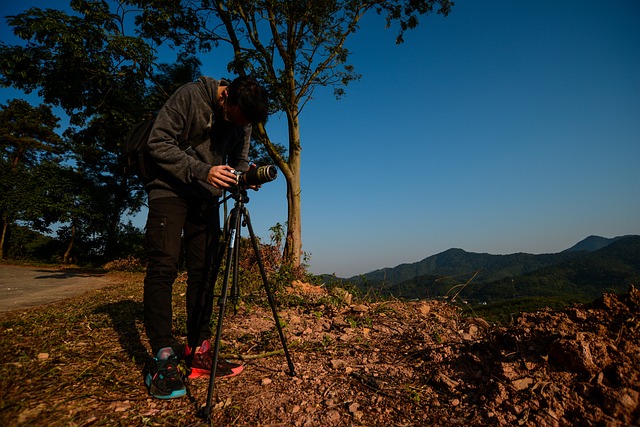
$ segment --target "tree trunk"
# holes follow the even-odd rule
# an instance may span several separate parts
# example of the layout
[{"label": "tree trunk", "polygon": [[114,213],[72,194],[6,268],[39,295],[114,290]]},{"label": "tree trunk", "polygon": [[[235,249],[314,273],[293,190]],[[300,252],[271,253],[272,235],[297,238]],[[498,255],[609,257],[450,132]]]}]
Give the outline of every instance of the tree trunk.
[{"label": "tree trunk", "polygon": [[291,176],[287,181],[287,202],[288,208],[287,231],[284,253],[285,259],[294,267],[299,267],[301,264],[302,248],[301,229],[302,231],[301,216],[301,198],[300,175],[300,149],[290,153],[289,163],[291,170]]},{"label": "tree trunk", "polygon": [[75,238],[75,222],[72,221],[71,232],[71,236],[70,241],[65,252],[63,256],[63,262],[64,264],[68,264],[72,249],[73,249]]},{"label": "tree trunk", "polygon": [[287,228],[284,252],[285,261],[289,263],[295,268],[300,267],[302,258],[302,247],[301,200],[300,172],[301,158],[301,149],[299,127],[298,119],[296,114],[288,114],[289,151],[287,160],[283,159],[274,149],[263,125],[259,124],[256,126],[257,138],[262,142],[272,158],[283,174],[286,181],[287,189],[287,205],[288,209],[287,220]]},{"label": "tree trunk", "polygon": [[298,116],[297,111],[293,111],[288,117],[289,150],[288,167],[288,173],[284,173],[287,180],[287,199],[288,209],[287,232],[284,253],[285,259],[295,268],[300,267],[302,255],[302,241],[301,234],[302,230],[301,217],[301,191],[300,180],[301,148]]},{"label": "tree trunk", "polygon": [[125,209],[124,204],[125,206],[124,200],[126,200],[129,189],[127,185],[127,180],[124,176],[120,178],[120,182],[117,188],[117,193],[113,199],[114,201],[111,205],[109,215],[107,216],[108,220],[107,234],[105,244],[103,256],[105,260],[111,260],[121,255],[118,250],[119,229],[120,219]]},{"label": "tree trunk", "polygon": [[2,231],[0,237],[0,260],[4,259],[3,255],[3,251],[5,240],[6,233],[8,228],[8,221],[4,220],[3,219],[2,226]]}]

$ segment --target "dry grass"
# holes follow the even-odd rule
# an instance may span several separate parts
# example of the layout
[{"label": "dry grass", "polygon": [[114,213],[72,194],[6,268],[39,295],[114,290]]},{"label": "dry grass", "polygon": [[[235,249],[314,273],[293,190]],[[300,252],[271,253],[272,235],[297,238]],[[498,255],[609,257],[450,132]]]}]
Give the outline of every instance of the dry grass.
[{"label": "dry grass", "polygon": [[[275,333],[275,324],[265,300],[243,305],[240,324],[232,333],[236,341],[233,345],[223,338],[222,350],[225,357],[243,354],[245,366],[251,365],[241,376],[217,381],[216,391],[225,395],[214,397],[212,419],[203,421],[197,412],[207,403],[208,377],[188,382],[188,398],[165,401],[150,398],[143,382],[142,370],[145,362],[151,356],[143,325],[142,283],[144,273],[110,272],[107,277],[117,284],[50,305],[0,314],[0,426],[25,426],[36,425],[59,426],[166,426],[217,425],[223,419],[224,424],[253,425],[253,421],[239,420],[236,414],[239,406],[225,394],[238,393],[256,397],[267,377],[289,378],[280,342]],[[173,301],[174,335],[184,337],[186,316],[184,308],[185,277],[179,277],[175,284]],[[297,342],[289,342],[289,349],[296,348]],[[184,341],[178,342],[174,348],[182,348]],[[307,350],[315,351],[313,343]]]},{"label": "dry grass", "polygon": [[[394,409],[386,409],[381,426],[398,415],[406,424],[411,418],[411,408],[417,407],[403,384],[399,383],[392,394],[369,388],[367,382],[372,373],[347,375],[357,364],[349,360],[360,357],[353,345],[343,340],[355,338],[363,353],[379,359],[380,347],[356,337],[347,338],[335,325],[354,331],[368,331],[371,320],[354,311],[346,317],[333,304],[340,304],[338,299],[326,296],[312,303],[299,297],[281,296],[296,301],[281,318],[298,375],[294,378],[286,374],[288,369],[268,306],[259,302],[243,305],[239,314],[225,322],[225,339],[222,352],[245,355],[245,371],[241,376],[217,381],[211,420],[203,420],[196,415],[207,399],[208,380],[203,378],[187,383],[189,398],[164,401],[150,398],[142,379],[143,366],[150,353],[143,327],[142,273],[108,273],[115,285],[54,304],[0,315],[0,390],[0,426],[46,425],[51,426],[143,426],[236,425],[323,425],[329,420],[334,425],[351,425],[364,414],[356,402],[356,395],[369,395],[373,401],[387,394],[389,402],[378,402],[381,409],[390,404]],[[184,334],[184,280],[179,279],[174,288],[174,334],[179,337]],[[394,310],[381,307],[376,315],[392,314]],[[326,415],[320,410],[325,401],[331,410]],[[386,371],[386,365],[379,364],[380,374]],[[402,405],[408,405],[410,410],[405,414]],[[335,332],[329,332],[333,321]],[[397,320],[398,329],[403,320]]]},{"label": "dry grass", "polygon": [[142,385],[141,369],[148,351],[143,343],[141,274],[116,273],[111,277],[120,284],[47,306],[6,313],[0,317],[0,387],[3,391],[0,403],[0,425],[142,425],[146,423],[144,413],[148,411],[149,399]]}]

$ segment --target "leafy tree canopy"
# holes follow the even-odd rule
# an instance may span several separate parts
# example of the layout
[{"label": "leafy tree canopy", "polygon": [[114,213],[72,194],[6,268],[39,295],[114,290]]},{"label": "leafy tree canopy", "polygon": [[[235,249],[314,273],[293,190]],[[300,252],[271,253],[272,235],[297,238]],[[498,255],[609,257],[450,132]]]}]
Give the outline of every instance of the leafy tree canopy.
[{"label": "leafy tree canopy", "polygon": [[[59,10],[31,8],[20,14],[8,17],[7,22],[13,29],[14,34],[27,42],[25,46],[10,46],[0,43],[0,70],[0,84],[17,88],[29,93],[35,90],[47,104],[61,106],[70,117],[73,125],[81,125],[90,117],[116,105],[104,101],[113,100],[112,93],[126,87],[131,95],[143,93],[144,78],[149,75],[156,57],[153,49],[139,37],[125,34],[126,11],[121,7],[112,13],[107,2],[97,1],[73,0],[70,6],[77,15],[71,15]],[[128,97],[122,97],[122,102],[126,102]]]},{"label": "leafy tree canopy", "polygon": [[[348,62],[350,52],[345,47],[346,39],[357,31],[361,18],[370,12],[385,16],[387,26],[397,28],[396,42],[402,44],[404,33],[419,24],[419,17],[435,12],[447,16],[454,3],[448,0],[251,0],[214,0],[186,1],[164,0],[120,0],[111,3],[100,0],[71,0],[72,13],[32,8],[7,20],[16,35],[27,42],[25,46],[0,45],[0,84],[37,92],[49,104],[61,106],[70,117],[72,126],[84,126],[92,118],[103,121],[98,128],[70,139],[83,146],[81,158],[107,160],[95,170],[102,175],[114,174],[114,168],[109,165],[118,147],[113,144],[132,124],[133,111],[143,111],[151,94],[146,91],[148,79],[153,80],[157,59],[155,47],[164,44],[179,51],[183,60],[225,44],[233,51],[227,70],[238,75],[254,75],[270,90],[274,111],[284,111],[288,128],[288,145],[286,150],[270,139],[264,126],[257,125],[255,135],[282,172],[287,183],[288,218],[285,249],[287,259],[299,267],[302,254],[300,181],[301,163],[300,113],[318,87],[332,87],[336,97],[342,96],[347,85],[360,77]],[[89,134],[99,137],[100,146],[91,147]],[[125,33],[132,21],[136,32],[132,34]]]},{"label": "leafy tree canopy", "polygon": [[0,104],[0,152],[3,160],[15,168],[19,164],[29,167],[39,163],[43,156],[62,153],[64,149],[61,138],[54,130],[59,127],[59,118],[54,115],[50,107],[45,105],[33,107],[24,100],[14,99],[5,104]]}]

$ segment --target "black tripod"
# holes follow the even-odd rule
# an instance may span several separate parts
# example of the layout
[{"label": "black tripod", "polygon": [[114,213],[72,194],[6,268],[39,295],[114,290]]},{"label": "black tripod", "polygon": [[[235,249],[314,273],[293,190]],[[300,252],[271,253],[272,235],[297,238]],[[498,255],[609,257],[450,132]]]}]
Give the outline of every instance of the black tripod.
[{"label": "black tripod", "polygon": [[[245,205],[249,200],[246,189],[236,188],[223,201],[233,198],[236,202],[225,222],[223,238],[218,255],[217,260],[213,266],[211,289],[213,288],[217,279],[217,274],[226,250],[226,260],[224,277],[219,302],[219,312],[215,339],[213,349],[213,356],[212,369],[210,376],[206,406],[202,409],[199,415],[208,420],[210,416],[218,360],[224,313],[229,290],[229,280],[233,268],[233,282],[231,288],[230,296],[235,303],[239,297],[238,274],[238,267],[241,227],[247,226],[260,271],[263,283],[283,348],[291,377],[296,375],[293,363],[291,359],[277,313],[274,298],[268,283],[258,244],[251,223],[249,215]],[[193,344],[191,348],[196,348]]]}]

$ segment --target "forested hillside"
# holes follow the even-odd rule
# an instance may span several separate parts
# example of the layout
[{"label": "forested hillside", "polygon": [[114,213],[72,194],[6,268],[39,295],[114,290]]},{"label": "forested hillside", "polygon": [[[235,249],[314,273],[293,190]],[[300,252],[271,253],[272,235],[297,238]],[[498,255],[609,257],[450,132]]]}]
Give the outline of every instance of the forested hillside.
[{"label": "forested hillside", "polygon": [[507,255],[497,255],[470,253],[460,249],[452,249],[413,264],[405,264],[392,269],[380,270],[348,280],[364,292],[373,293],[410,299],[459,298],[471,304],[482,304],[500,301],[527,298],[554,298],[567,302],[581,302],[593,300],[605,292],[625,292],[630,284],[637,284],[640,280],[640,236],[626,236],[609,240],[609,244],[593,251],[572,249],[589,246],[579,244],[569,250],[554,254],[535,255],[522,253]]}]

